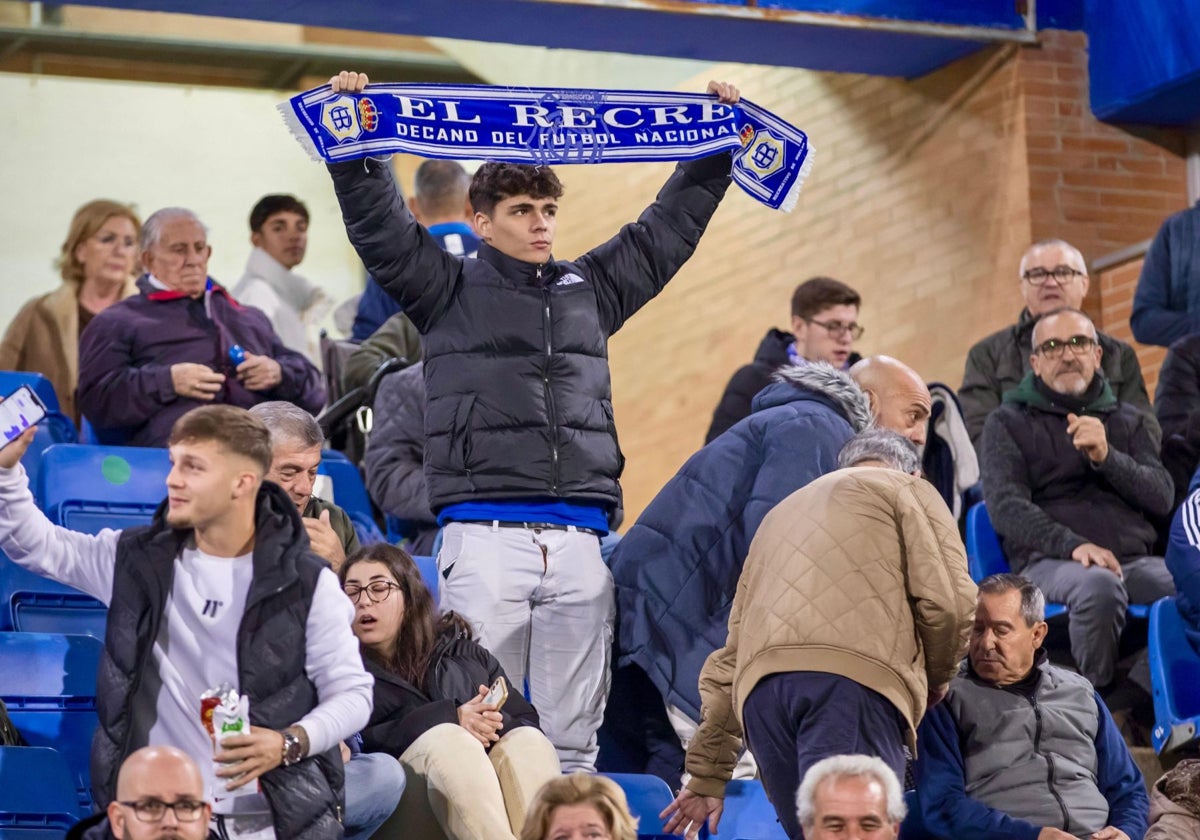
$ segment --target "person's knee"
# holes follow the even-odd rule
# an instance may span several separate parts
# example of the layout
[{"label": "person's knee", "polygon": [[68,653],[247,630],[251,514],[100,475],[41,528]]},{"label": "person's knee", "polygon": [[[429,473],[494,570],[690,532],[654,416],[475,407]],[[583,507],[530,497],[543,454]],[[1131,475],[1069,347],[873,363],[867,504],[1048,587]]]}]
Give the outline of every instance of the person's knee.
[{"label": "person's knee", "polygon": [[1088,609],[1100,612],[1110,610],[1115,615],[1123,611],[1128,602],[1128,595],[1122,579],[1107,570],[1092,568],[1080,579],[1067,605],[1076,611]]}]

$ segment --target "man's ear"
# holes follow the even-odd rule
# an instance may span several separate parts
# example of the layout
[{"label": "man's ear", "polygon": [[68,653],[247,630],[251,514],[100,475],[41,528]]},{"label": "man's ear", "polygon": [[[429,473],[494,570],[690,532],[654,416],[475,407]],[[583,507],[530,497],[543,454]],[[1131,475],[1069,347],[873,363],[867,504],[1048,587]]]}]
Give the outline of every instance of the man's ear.
[{"label": "man's ear", "polygon": [[1048,632],[1048,625],[1044,620],[1034,625],[1032,629],[1033,642],[1035,650],[1041,648],[1042,645]]},{"label": "man's ear", "polygon": [[420,200],[418,196],[414,195],[408,199],[408,205],[411,212],[418,222],[424,225],[423,212]]},{"label": "man's ear", "polygon": [[490,242],[492,234],[492,221],[490,216],[478,210],[474,216],[474,227],[481,239]]},{"label": "man's ear", "polygon": [[252,231],[251,235],[250,240],[253,246],[258,247],[262,247],[263,238],[261,232],[262,231]]},{"label": "man's ear", "polygon": [[118,840],[124,840],[125,832],[125,816],[123,810],[116,801],[108,803],[107,814],[110,825],[110,829],[114,837]]}]

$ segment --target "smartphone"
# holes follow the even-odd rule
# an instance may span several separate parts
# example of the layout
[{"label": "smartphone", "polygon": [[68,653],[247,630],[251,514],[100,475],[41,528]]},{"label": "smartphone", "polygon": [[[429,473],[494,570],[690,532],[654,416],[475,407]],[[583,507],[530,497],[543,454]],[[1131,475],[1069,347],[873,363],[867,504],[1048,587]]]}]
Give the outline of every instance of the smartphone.
[{"label": "smartphone", "polygon": [[484,699],[484,704],[494,705],[497,710],[502,707],[506,700],[508,695],[508,687],[504,676],[499,676],[490,688],[489,692]]},{"label": "smartphone", "polygon": [[5,447],[18,437],[28,428],[40,422],[47,414],[47,409],[29,386],[23,385],[0,401],[0,429],[3,433],[3,440],[0,444],[0,448]]}]

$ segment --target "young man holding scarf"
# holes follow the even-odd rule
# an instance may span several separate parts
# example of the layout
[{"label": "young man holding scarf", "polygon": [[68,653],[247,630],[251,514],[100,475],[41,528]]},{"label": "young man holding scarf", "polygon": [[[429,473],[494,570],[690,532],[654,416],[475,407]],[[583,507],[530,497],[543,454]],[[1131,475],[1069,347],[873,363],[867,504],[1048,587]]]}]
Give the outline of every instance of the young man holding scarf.
[{"label": "young man holding scarf", "polygon": [[[608,531],[608,516],[620,502],[619,478],[623,464],[612,412],[606,341],[621,325],[664,287],[692,253],[730,183],[732,156],[724,152],[678,165],[650,208],[613,238],[572,262],[551,257],[561,185],[550,168],[488,162],[474,176],[470,192],[476,230],[482,240],[476,260],[450,256],[421,228],[403,201],[387,162],[371,159],[329,165],[349,236],[371,275],[396,299],[422,334],[427,392],[425,469],[431,505],[445,529],[439,561],[442,607],[467,615],[520,692],[527,676],[530,696],[566,771],[593,770],[607,689],[614,609],[612,576],[600,558],[599,537]],[[330,80],[334,91],[362,92],[368,81],[364,74],[344,72]],[[707,90],[725,104],[737,103],[741,93],[732,84],[712,82]]]}]

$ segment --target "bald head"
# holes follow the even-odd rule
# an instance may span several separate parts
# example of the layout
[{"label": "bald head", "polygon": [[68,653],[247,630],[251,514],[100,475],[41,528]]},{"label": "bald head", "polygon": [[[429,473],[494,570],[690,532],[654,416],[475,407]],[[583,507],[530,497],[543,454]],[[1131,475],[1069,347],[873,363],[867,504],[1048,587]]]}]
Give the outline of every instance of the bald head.
[{"label": "bald head", "polygon": [[872,413],[878,427],[898,432],[919,447],[925,443],[927,422],[930,415],[932,400],[925,382],[914,370],[892,357],[880,355],[861,360],[850,369],[850,375],[868,396]]},{"label": "bald head", "polygon": [[146,807],[154,807],[154,803],[173,805],[180,803],[205,803],[204,783],[198,767],[188,754],[172,746],[150,746],[139,749],[129,756],[121,766],[117,781],[116,800],[109,805],[108,814],[114,836],[121,840],[142,840],[149,837],[158,840],[203,840],[207,837],[210,807],[206,804],[200,814],[191,820],[179,820],[177,811],[168,808],[163,811],[161,819],[148,821],[138,816],[136,807],[122,803],[136,803]]}]

